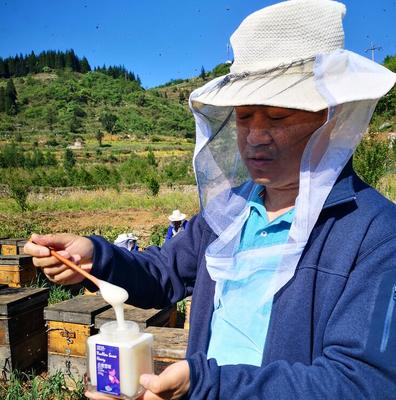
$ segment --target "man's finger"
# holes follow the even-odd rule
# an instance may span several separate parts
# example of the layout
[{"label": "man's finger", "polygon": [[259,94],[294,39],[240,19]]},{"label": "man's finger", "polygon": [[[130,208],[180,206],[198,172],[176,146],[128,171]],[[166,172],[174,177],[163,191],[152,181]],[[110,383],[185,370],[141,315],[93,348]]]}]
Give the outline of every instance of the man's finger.
[{"label": "man's finger", "polygon": [[31,239],[32,242],[43,246],[50,247],[54,249],[64,249],[70,243],[71,239],[71,235],[67,234],[50,234],[44,235],[32,234]]},{"label": "man's finger", "polygon": [[90,399],[95,400],[114,400],[114,397],[107,396],[98,392],[93,392],[87,391],[86,393],[85,391],[85,396]]},{"label": "man's finger", "polygon": [[[42,257],[44,258],[38,257],[33,257],[33,264],[37,267],[43,268],[48,267],[56,266],[61,264],[58,259],[52,256],[50,257]],[[58,253],[64,257],[68,259],[70,258],[70,254],[68,252],[64,251],[59,251]]]},{"label": "man's finger", "polygon": [[154,393],[160,393],[164,390],[161,377],[153,374],[142,374],[140,378],[140,382],[142,386],[146,388],[148,390]]},{"label": "man's finger", "polygon": [[48,256],[50,255],[50,251],[47,247],[36,244],[32,242],[29,241],[25,244],[24,249],[24,253],[37,257],[43,257]]}]

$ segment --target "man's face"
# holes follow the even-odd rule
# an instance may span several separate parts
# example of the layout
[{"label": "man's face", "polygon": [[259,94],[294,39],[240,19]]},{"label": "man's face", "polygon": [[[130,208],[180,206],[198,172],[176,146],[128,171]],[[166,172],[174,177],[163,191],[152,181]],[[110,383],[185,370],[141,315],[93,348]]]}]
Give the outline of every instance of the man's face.
[{"label": "man's face", "polygon": [[259,184],[274,188],[283,188],[294,187],[298,183],[301,158],[305,147],[310,137],[319,127],[325,123],[327,116],[327,110],[322,110],[318,112],[311,112],[277,107],[252,105],[235,107],[238,132],[238,145],[240,153],[253,180]]},{"label": "man's face", "polygon": [[182,221],[174,221],[173,223],[175,230],[178,230],[181,225]]}]

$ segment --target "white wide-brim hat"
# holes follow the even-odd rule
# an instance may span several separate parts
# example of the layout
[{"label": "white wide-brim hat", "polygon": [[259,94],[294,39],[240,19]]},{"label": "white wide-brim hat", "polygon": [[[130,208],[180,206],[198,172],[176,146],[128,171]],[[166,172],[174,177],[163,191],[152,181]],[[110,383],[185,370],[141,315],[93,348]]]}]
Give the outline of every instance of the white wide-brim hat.
[{"label": "white wide-brim hat", "polygon": [[168,219],[172,222],[178,221],[182,221],[185,220],[186,216],[186,214],[180,212],[180,210],[176,209],[178,210],[173,210],[172,214],[168,216]]},{"label": "white wide-brim hat", "polygon": [[138,237],[132,233],[125,233],[118,235],[118,236],[115,241],[115,243],[123,242],[127,240],[137,241],[138,239]]},{"label": "white wide-brim hat", "polygon": [[[241,24],[232,36],[231,41],[234,53],[234,60],[229,74],[215,79],[192,93],[189,104],[198,111],[205,105],[221,106],[264,105],[298,109],[315,112],[330,107],[328,102],[317,89],[317,79],[320,74],[320,56],[343,50],[344,44],[344,33],[342,23],[346,10],[345,6],[339,2],[328,0],[289,0],[262,9],[248,16]],[[372,73],[351,72],[351,64],[342,60],[342,51],[340,62],[331,72],[328,78],[335,81],[345,79],[351,88],[359,88],[359,92],[351,100],[374,98],[370,85],[375,87],[376,83]]]}]

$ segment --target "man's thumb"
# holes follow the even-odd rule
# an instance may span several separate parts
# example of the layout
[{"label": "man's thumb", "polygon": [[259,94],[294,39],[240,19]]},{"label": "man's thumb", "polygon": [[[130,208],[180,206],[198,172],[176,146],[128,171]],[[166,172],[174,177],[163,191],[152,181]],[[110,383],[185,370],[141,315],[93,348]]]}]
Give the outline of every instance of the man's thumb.
[{"label": "man's thumb", "polygon": [[154,393],[160,393],[161,391],[161,380],[159,376],[152,374],[144,374],[140,376],[140,384],[146,388],[148,390],[149,390]]}]

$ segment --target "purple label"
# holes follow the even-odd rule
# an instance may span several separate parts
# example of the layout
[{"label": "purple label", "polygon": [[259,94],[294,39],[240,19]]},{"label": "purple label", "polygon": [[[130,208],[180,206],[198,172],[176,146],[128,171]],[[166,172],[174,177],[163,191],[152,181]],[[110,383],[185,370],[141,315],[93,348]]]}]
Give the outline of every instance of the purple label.
[{"label": "purple label", "polygon": [[119,347],[108,346],[100,344],[96,344],[96,361],[97,383],[97,391],[110,394],[116,395],[120,395],[120,391],[119,358]]}]

